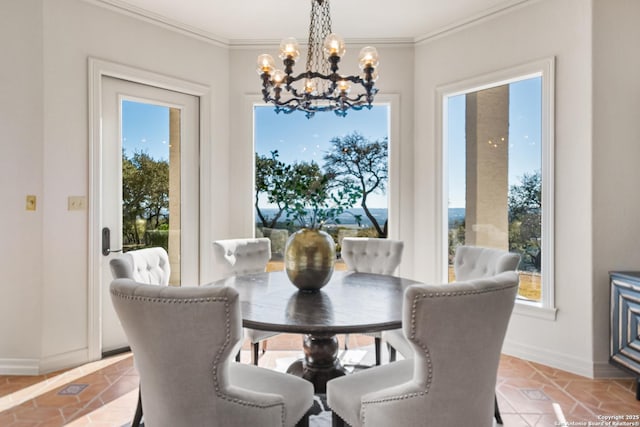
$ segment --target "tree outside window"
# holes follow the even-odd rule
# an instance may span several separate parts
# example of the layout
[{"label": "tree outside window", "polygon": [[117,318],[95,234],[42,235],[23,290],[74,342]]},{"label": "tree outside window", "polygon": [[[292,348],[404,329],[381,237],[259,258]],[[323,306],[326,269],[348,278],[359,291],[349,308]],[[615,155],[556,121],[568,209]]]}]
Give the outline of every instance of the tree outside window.
[{"label": "tree outside window", "polygon": [[372,111],[350,112],[346,118],[320,114],[311,119],[289,115],[276,115],[271,107],[255,107],[255,190],[254,207],[256,215],[256,234],[271,237],[274,256],[281,255],[287,235],[304,226],[320,227],[334,237],[339,251],[342,236],[387,237],[388,135],[388,106],[375,106]]}]

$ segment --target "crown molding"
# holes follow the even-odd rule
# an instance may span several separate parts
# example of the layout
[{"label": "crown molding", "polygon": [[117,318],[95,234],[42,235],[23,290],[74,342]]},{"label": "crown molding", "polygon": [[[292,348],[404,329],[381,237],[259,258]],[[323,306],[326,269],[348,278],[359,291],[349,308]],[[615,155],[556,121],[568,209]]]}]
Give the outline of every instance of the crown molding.
[{"label": "crown molding", "polygon": [[429,42],[430,41],[461,30],[466,28],[486,21],[500,15],[510,12],[515,9],[520,8],[541,0],[507,0],[501,4],[477,14],[464,19],[439,28],[423,35],[415,37],[414,42],[416,45]]},{"label": "crown molding", "polygon": [[82,0],[85,2],[117,12],[150,23],[161,26],[165,28],[215,45],[221,47],[230,47],[230,41],[214,34],[203,30],[166,17],[138,7],[133,6],[120,0]]},{"label": "crown molding", "polygon": [[[351,39],[345,39],[345,43],[349,46],[367,46],[369,45],[379,47],[383,46],[388,47],[413,47],[415,43],[413,38],[372,38],[368,39],[356,38]],[[241,50],[242,49],[250,49],[264,47],[273,48],[277,48],[282,40],[279,39],[237,39],[233,40],[230,40],[229,45],[230,48]],[[300,46],[305,46],[308,44],[306,40],[299,42]]]},{"label": "crown molding", "polygon": [[[144,9],[129,4],[122,0],[82,0],[85,2],[150,23],[161,26],[167,29],[222,47],[237,49],[247,49],[279,45],[280,40],[258,39],[227,39],[207,31],[183,23]],[[541,0],[506,0],[499,5],[472,16],[439,28],[435,30],[416,37],[392,38],[357,38],[345,40],[350,45],[368,45],[392,47],[400,47],[413,46],[424,43],[477,24],[497,16]]]}]

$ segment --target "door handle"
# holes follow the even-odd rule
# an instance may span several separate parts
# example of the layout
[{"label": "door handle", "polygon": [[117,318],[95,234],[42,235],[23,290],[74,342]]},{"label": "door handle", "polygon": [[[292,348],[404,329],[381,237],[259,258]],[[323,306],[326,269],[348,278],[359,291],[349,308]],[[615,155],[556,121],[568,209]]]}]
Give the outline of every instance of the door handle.
[{"label": "door handle", "polygon": [[107,256],[111,253],[116,252],[122,252],[122,249],[115,250],[111,250],[110,247],[110,230],[107,226],[102,229],[102,252],[103,256]]}]

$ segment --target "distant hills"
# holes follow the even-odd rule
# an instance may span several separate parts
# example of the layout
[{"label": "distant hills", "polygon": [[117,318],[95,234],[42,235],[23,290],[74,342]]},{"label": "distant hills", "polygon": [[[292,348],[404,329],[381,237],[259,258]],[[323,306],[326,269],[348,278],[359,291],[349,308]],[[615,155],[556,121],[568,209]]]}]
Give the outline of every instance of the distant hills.
[{"label": "distant hills", "polygon": [[[361,224],[366,227],[371,226],[371,223],[364,213],[363,208],[352,208],[338,217],[340,225],[357,225],[356,215],[361,215]],[[465,216],[465,208],[449,208],[448,213],[448,218],[449,228],[456,221],[464,220]],[[385,208],[371,208],[370,210],[374,217],[375,217],[381,226],[384,223],[388,216],[387,209]],[[263,208],[261,210],[264,215],[268,217],[272,217],[276,211],[275,209]]]},{"label": "distant hills", "polygon": [[448,221],[449,227],[450,229],[454,222],[459,222],[464,220],[465,218],[465,208],[449,208],[448,211]]}]

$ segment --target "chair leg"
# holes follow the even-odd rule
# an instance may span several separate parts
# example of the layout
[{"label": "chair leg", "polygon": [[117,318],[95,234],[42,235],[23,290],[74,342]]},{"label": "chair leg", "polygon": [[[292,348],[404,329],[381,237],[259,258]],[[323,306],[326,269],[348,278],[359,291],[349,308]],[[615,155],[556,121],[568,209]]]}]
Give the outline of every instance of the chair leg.
[{"label": "chair leg", "polygon": [[236,362],[240,362],[241,351],[238,351],[237,355],[236,353],[236,359],[235,357]]},{"label": "chair leg", "polygon": [[494,414],[496,421],[498,424],[503,425],[503,420],[502,420],[498,405],[497,398],[497,394],[495,397],[495,405]]},{"label": "chair leg", "polygon": [[265,339],[262,343],[262,354],[264,354],[265,353],[267,349],[267,345],[268,341],[266,340]]},{"label": "chair leg", "polygon": [[307,412],[303,417],[303,418],[299,420],[295,427],[309,427],[309,413]]},{"label": "chair leg", "polygon": [[380,337],[376,337],[374,338],[375,348],[375,362],[378,367],[381,363],[381,339]]},{"label": "chair leg", "polygon": [[349,334],[345,334],[344,347],[345,352],[347,349],[348,351],[348,344],[349,338]]},{"label": "chair leg", "polygon": [[392,362],[396,361],[396,349],[388,343],[387,342],[387,347],[389,354],[389,361]]},{"label": "chair leg", "polygon": [[332,427],[345,427],[347,426],[345,422],[334,412],[332,410]]},{"label": "chair leg", "polygon": [[133,420],[131,426],[132,427],[139,427],[142,418],[143,412],[142,408],[141,395],[141,391],[139,386],[138,400],[136,409]]},{"label": "chair leg", "polygon": [[260,343],[259,342],[257,343],[252,344],[252,363],[257,366],[258,366],[259,351],[259,347]]}]

